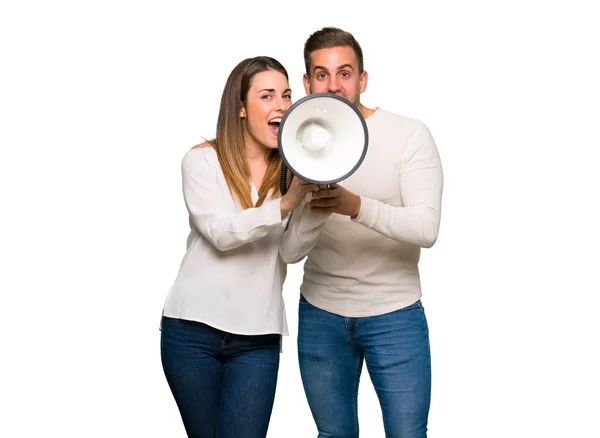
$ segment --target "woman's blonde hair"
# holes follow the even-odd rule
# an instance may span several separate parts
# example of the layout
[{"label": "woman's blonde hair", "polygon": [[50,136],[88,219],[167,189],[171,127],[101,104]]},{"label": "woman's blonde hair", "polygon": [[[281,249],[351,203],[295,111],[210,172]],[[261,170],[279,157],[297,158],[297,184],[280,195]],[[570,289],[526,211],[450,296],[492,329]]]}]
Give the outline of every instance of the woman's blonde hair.
[{"label": "woman's blonde hair", "polygon": [[281,63],[270,57],[261,56],[246,59],[239,63],[230,74],[223,91],[217,124],[216,138],[209,141],[216,152],[226,181],[233,197],[244,210],[255,206],[260,206],[266,199],[268,194],[272,191],[272,198],[280,196],[279,184],[280,180],[282,160],[277,149],[272,150],[268,156],[268,166],[259,191],[256,205],[252,202],[250,181],[251,177],[244,144],[242,120],[240,116],[242,105],[247,106],[247,97],[253,77],[258,73],[273,69],[281,73],[289,80],[288,73]]}]

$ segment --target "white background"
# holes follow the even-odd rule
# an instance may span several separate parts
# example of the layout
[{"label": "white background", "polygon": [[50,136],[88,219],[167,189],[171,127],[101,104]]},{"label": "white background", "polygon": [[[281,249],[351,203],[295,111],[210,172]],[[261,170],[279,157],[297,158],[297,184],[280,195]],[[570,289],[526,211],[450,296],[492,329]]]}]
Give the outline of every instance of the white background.
[{"label": "white background", "polygon": [[[302,97],[303,45],[309,34],[327,24],[351,31],[362,45],[370,81],[362,103],[423,120],[431,129],[443,161],[445,180],[441,230],[437,245],[422,252],[423,299],[430,325],[433,367],[430,437],[597,437],[600,382],[598,352],[599,173],[597,166],[600,89],[598,13],[592,13],[591,2],[521,1],[276,2],[106,1],[5,1],[0,8],[0,61],[1,319],[1,437],[184,437],[184,430],[160,365],[158,324],[163,303],[184,254],[188,223],[181,193],[180,161],[189,147],[214,134],[220,96],[228,73],[243,57],[273,55],[287,67],[295,101]],[[302,264],[290,266],[284,292],[292,336],[286,338],[269,438],[317,436],[301,387],[295,350],[297,298]],[[381,416],[368,374],[364,371],[359,398],[361,437],[384,437]]]}]

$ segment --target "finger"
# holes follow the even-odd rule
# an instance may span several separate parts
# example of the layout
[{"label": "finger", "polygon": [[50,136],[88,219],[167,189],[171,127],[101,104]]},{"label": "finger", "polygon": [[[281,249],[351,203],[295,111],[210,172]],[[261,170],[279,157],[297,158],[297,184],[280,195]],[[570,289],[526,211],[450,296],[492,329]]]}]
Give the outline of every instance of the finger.
[{"label": "finger", "polygon": [[300,187],[309,187],[307,186],[313,187],[317,187],[317,186],[311,183],[299,179],[295,179],[292,181],[292,185]]},{"label": "finger", "polygon": [[338,205],[338,203],[336,199],[331,198],[321,199],[317,199],[313,198],[310,203],[311,207],[313,206],[316,207],[333,207]]},{"label": "finger", "polygon": [[294,185],[290,186],[291,189],[296,189],[302,193],[307,193],[311,191],[315,191],[316,187],[316,185],[308,183],[299,183]]},{"label": "finger", "polygon": [[310,193],[314,193],[315,187],[314,185],[307,185],[305,186],[299,186],[297,189],[300,193],[305,194]]},{"label": "finger", "polygon": [[316,192],[315,191],[314,197],[317,198],[335,198],[339,196],[339,192],[329,189],[321,189]]},{"label": "finger", "polygon": [[334,213],[336,212],[336,208],[334,207],[311,207],[311,211],[318,214]]},{"label": "finger", "polygon": [[311,183],[306,181],[299,177],[295,175],[292,181],[293,182],[295,182],[299,184],[313,184]]}]

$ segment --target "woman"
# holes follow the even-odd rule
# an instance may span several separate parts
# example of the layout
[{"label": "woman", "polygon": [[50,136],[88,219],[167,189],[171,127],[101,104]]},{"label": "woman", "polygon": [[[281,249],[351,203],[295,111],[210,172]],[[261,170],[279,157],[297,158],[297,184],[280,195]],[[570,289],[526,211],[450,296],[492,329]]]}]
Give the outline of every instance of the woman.
[{"label": "woman", "polygon": [[240,62],[230,74],[223,92],[217,126],[216,138],[210,142],[212,147],[192,148],[182,159],[183,193],[189,216],[191,229],[179,273],[166,299],[161,326],[161,353],[163,368],[189,437],[265,438],[274,400],[278,370],[281,336],[288,334],[283,300],[281,292],[287,269],[278,254],[279,242],[290,213],[315,186],[294,178],[287,193],[281,198],[279,188],[281,160],[277,150],[277,134],[282,117],[292,104],[287,71],[278,61],[268,57],[257,57]]}]

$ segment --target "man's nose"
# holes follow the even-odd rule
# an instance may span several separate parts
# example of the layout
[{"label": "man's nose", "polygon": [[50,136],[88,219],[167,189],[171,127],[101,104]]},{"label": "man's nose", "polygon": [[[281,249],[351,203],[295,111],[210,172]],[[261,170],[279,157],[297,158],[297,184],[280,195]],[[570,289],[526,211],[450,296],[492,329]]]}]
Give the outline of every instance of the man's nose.
[{"label": "man's nose", "polygon": [[340,86],[339,81],[336,76],[332,76],[329,81],[328,84],[328,91],[332,93],[335,93],[339,91],[340,90]]}]

